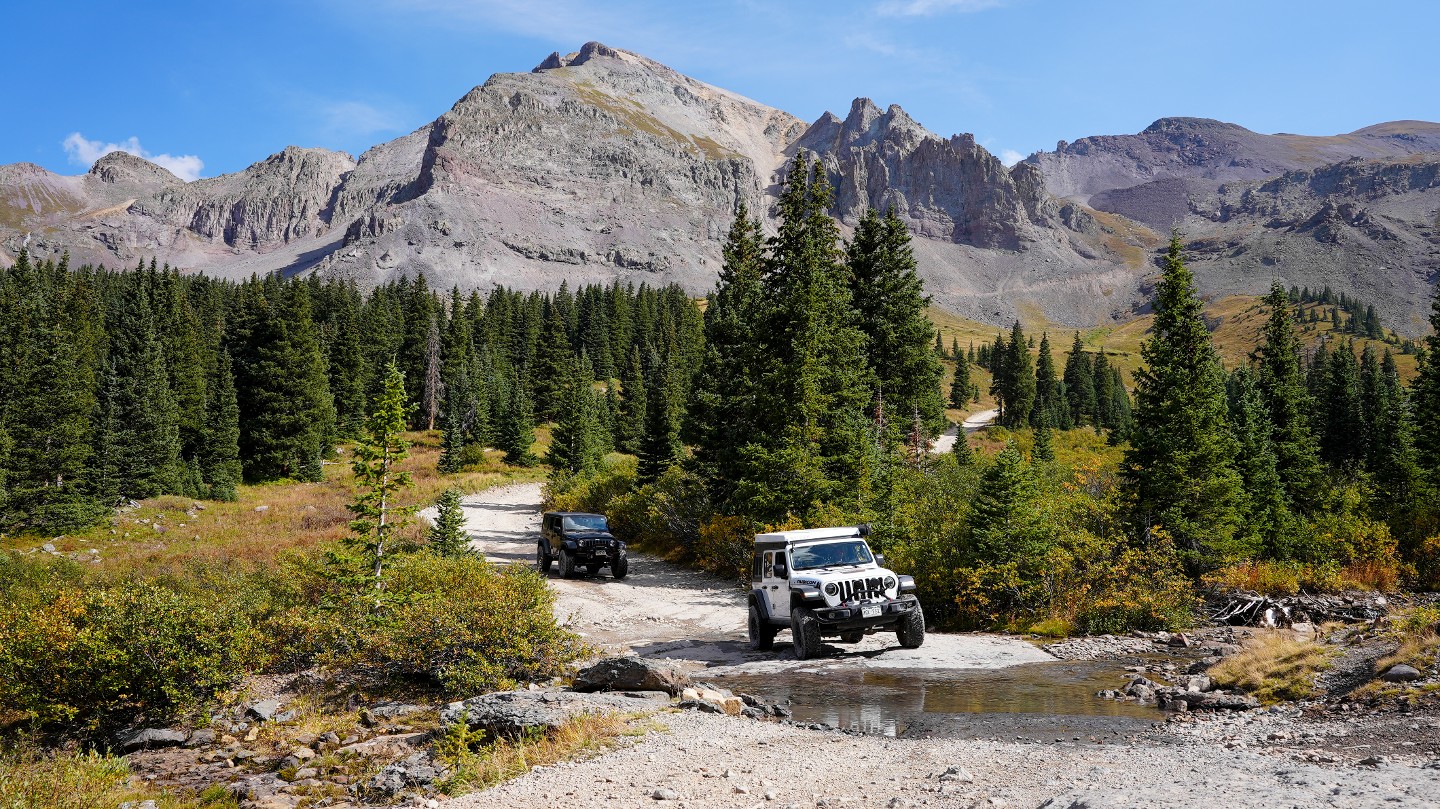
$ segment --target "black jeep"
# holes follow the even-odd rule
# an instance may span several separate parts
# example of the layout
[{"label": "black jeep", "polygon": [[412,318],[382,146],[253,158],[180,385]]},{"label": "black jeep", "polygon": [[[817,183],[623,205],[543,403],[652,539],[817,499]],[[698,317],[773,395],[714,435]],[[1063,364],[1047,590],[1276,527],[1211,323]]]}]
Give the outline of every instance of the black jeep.
[{"label": "black jeep", "polygon": [[548,574],[553,560],[559,560],[559,574],[564,578],[573,578],[578,567],[583,567],[593,576],[602,568],[609,566],[613,579],[624,579],[628,573],[628,560],[626,546],[609,532],[606,516],[595,514],[567,512],[548,512],[543,515],[541,537],[537,545],[537,568],[543,574]]}]

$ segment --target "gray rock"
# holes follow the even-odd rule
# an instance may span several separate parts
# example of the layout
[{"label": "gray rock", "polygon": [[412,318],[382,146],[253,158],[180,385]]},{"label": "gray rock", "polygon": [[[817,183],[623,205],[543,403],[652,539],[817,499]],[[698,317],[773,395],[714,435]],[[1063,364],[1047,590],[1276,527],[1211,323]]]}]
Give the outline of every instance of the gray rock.
[{"label": "gray rock", "polygon": [[1404,664],[1398,664],[1391,667],[1381,675],[1380,679],[1386,682],[1397,683],[1411,682],[1419,679],[1423,676],[1421,672],[1414,667]]},{"label": "gray rock", "polygon": [[953,765],[948,768],[938,777],[943,782],[974,783],[974,778],[964,767],[957,765]]},{"label": "gray rock", "polygon": [[150,728],[140,730],[126,737],[121,743],[121,749],[126,753],[144,749],[155,749],[183,745],[188,740],[188,734],[182,731]]},{"label": "gray rock", "polygon": [[257,719],[263,722],[272,720],[281,707],[281,703],[278,700],[270,699],[258,701],[250,706],[246,712],[246,716]]},{"label": "gray rock", "polygon": [[297,713],[293,710],[276,713],[271,721],[281,724],[292,722],[297,718]]},{"label": "gray rock", "polygon": [[193,731],[185,741],[184,746],[188,748],[194,748],[208,746],[214,743],[217,737],[216,732],[210,728],[201,728]]},{"label": "gray rock", "polygon": [[46,543],[41,546],[42,551],[53,554],[57,553],[56,546],[50,543]]},{"label": "gray rock", "polygon": [[465,719],[472,730],[482,730],[495,736],[515,738],[534,730],[551,731],[578,715],[615,711],[630,712],[657,708],[669,703],[669,697],[662,692],[645,695],[594,693],[511,691],[489,694],[450,704],[441,711],[441,723],[450,724]]},{"label": "gray rock", "polygon": [[367,709],[372,717],[390,719],[402,717],[422,712],[428,710],[427,706],[417,705],[395,702],[387,702]]},{"label": "gray rock", "polygon": [[316,768],[306,767],[295,770],[294,781],[298,781],[306,779],[312,779],[318,777],[319,772]]},{"label": "gray rock", "polygon": [[658,787],[649,795],[653,799],[659,801],[672,801],[681,799],[679,793],[672,789],[664,787]]},{"label": "gray rock", "polygon": [[602,660],[582,670],[576,675],[573,687],[576,691],[586,692],[605,691],[663,691],[672,696],[678,696],[683,689],[691,685],[690,677],[672,663],[635,657],[621,657]]}]

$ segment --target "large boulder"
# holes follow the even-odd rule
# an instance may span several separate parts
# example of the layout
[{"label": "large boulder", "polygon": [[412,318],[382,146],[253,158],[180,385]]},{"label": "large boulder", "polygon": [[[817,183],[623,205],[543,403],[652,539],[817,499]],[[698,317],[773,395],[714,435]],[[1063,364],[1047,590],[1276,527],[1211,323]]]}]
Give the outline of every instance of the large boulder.
[{"label": "large boulder", "polygon": [[672,696],[678,696],[690,683],[690,677],[672,663],[635,657],[620,657],[602,660],[580,671],[574,680],[573,689],[580,692],[613,691],[663,691]]},{"label": "large boulder", "polygon": [[1214,691],[1208,692],[1189,691],[1176,688],[1164,688],[1159,690],[1157,695],[1162,707],[1179,707],[1174,703],[1184,703],[1187,710],[1226,710],[1239,711],[1250,710],[1260,707],[1260,703],[1255,697],[1243,694]]},{"label": "large boulder", "polygon": [[550,732],[581,715],[615,712],[626,713],[653,709],[670,703],[666,692],[586,693],[543,691],[512,691],[488,694],[449,704],[441,711],[440,720],[446,725],[465,720],[471,730],[484,731],[492,737],[518,738],[530,731]]},{"label": "large boulder", "polygon": [[1386,682],[1396,683],[1411,682],[1420,679],[1422,675],[1420,671],[1413,667],[1405,664],[1398,664],[1391,667],[1381,675],[1381,679]]},{"label": "large boulder", "polygon": [[182,731],[150,728],[137,731],[125,737],[121,744],[122,750],[127,753],[143,749],[150,749],[179,746],[187,741],[189,735]]}]

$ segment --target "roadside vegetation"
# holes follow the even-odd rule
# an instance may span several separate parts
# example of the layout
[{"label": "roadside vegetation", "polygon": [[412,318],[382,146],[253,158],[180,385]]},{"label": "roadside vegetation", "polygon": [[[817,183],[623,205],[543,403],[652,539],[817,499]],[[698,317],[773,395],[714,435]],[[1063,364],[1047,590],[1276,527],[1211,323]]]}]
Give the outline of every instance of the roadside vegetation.
[{"label": "roadside vegetation", "polygon": [[1314,696],[1317,688],[1316,677],[1327,669],[1339,651],[1312,640],[1297,639],[1292,633],[1280,631],[1252,640],[1241,651],[1222,660],[1206,672],[1222,688],[1237,688],[1253,695],[1264,704],[1305,699]]}]

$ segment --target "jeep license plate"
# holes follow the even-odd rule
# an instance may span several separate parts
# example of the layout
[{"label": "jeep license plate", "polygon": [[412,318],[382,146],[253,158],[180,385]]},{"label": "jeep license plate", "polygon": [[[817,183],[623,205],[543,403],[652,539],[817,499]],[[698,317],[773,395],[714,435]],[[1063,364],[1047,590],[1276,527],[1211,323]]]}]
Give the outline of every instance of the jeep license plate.
[{"label": "jeep license plate", "polygon": [[861,606],[861,617],[866,618],[879,617],[882,612],[882,608],[879,606]]}]

